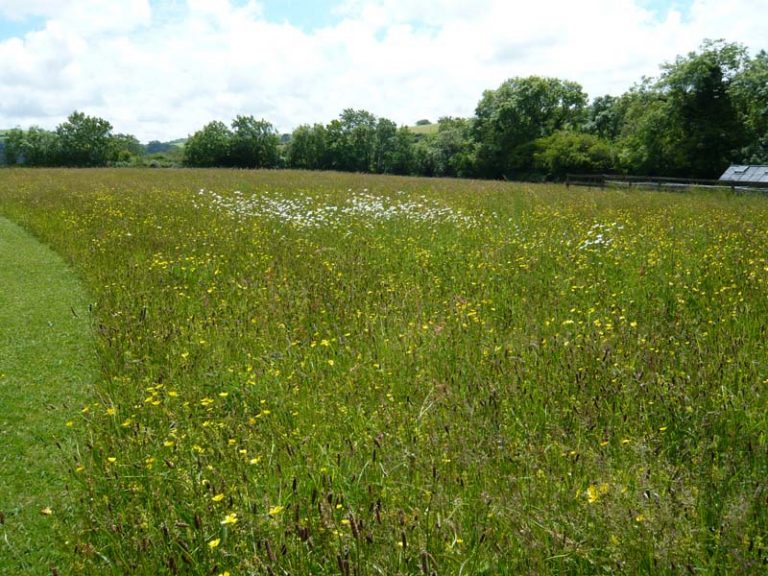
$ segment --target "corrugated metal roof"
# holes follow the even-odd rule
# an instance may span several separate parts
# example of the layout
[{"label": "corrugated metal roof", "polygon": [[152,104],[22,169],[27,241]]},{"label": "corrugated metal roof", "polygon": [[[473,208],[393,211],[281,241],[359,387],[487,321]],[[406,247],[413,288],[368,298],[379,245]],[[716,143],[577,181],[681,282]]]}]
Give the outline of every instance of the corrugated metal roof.
[{"label": "corrugated metal roof", "polygon": [[726,170],[720,178],[720,180],[724,181],[747,182],[764,183],[768,184],[768,166],[764,165],[733,165]]}]

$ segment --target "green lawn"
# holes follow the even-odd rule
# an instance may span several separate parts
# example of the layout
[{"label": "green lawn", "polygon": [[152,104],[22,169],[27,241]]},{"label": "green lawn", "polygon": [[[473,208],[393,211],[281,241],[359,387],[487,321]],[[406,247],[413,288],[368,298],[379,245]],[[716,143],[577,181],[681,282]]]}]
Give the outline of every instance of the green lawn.
[{"label": "green lawn", "polygon": [[64,552],[72,547],[62,540],[62,526],[70,527],[72,500],[67,490],[67,479],[77,445],[74,435],[68,430],[67,423],[86,397],[92,393],[91,385],[97,367],[91,337],[87,299],[75,275],[56,254],[14,224],[0,218],[0,391],[0,542],[0,574],[47,574],[51,566],[58,566],[61,572],[71,563]]}]

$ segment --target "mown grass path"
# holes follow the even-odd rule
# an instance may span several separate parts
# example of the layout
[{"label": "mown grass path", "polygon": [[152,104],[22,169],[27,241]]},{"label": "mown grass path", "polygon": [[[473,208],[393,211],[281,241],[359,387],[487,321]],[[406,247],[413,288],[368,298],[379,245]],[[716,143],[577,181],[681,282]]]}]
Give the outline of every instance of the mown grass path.
[{"label": "mown grass path", "polygon": [[77,278],[60,257],[16,225],[0,217],[0,574],[48,574],[55,565],[61,574],[67,573],[66,542],[59,538],[60,528],[66,522],[73,500],[68,493],[67,480],[77,445],[67,425],[77,412],[88,392],[96,370],[96,360],[91,338],[86,295]]}]

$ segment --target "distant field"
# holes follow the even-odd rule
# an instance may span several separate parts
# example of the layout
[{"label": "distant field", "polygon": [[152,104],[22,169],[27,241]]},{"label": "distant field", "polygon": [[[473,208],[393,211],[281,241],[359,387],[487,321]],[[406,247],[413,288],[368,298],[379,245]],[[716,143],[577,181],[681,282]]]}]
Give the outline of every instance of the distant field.
[{"label": "distant field", "polygon": [[277,171],[0,170],[0,213],[28,228],[72,263],[92,293],[101,375],[94,397],[71,413],[81,450],[71,455],[70,483],[83,506],[61,539],[77,574],[575,574],[636,573],[753,574],[766,569],[768,533],[768,204],[763,197],[706,192],[683,193],[599,191],[554,186]]},{"label": "distant field", "polygon": [[439,128],[439,124],[431,124],[427,125],[419,125],[409,126],[409,130],[413,133],[418,134],[434,134],[438,132]]}]

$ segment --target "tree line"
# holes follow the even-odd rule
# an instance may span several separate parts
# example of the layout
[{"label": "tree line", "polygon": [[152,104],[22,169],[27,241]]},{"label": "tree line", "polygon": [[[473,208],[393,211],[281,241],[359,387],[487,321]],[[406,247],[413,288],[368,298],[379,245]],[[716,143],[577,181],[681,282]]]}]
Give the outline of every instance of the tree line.
[{"label": "tree line", "polygon": [[363,110],[347,109],[327,124],[301,125],[289,135],[280,136],[271,123],[248,116],[237,116],[229,125],[215,120],[188,137],[183,149],[155,142],[143,147],[132,135],[112,134],[110,123],[76,112],[53,132],[37,128],[11,130],[6,134],[5,155],[7,164],[81,166],[115,165],[144,163],[153,146],[156,158],[195,167],[287,168],[436,176],[521,179],[560,179],[568,172],[592,173],[615,172],[640,175],[715,178],[731,163],[768,164],[768,55],[764,50],[752,58],[743,45],[721,41],[705,41],[699,49],[662,66],[658,78],[645,78],[621,96],[603,96],[590,100],[578,82],[535,76],[512,78],[482,95],[472,118],[442,118],[429,130],[398,127],[396,123]]}]

